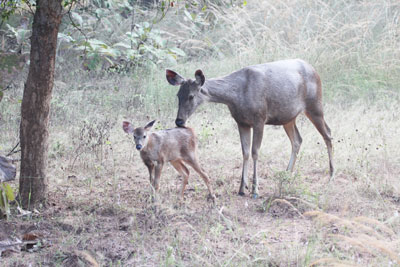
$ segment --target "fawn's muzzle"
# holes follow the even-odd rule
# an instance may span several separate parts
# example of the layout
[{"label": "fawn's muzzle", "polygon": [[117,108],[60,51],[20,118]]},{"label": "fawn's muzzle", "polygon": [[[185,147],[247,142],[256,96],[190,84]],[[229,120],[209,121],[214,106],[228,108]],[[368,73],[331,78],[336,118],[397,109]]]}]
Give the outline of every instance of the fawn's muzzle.
[{"label": "fawn's muzzle", "polygon": [[185,124],[184,120],[177,118],[175,122],[176,126],[180,127],[184,127],[185,125]]},{"label": "fawn's muzzle", "polygon": [[142,145],[138,144],[137,143],[136,148],[137,150],[141,150],[142,149]]}]

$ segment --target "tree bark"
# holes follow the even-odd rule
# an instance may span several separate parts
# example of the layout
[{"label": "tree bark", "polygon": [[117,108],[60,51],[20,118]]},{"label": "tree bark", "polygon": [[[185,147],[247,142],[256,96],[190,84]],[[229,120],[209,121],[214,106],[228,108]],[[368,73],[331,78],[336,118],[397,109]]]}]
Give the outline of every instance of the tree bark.
[{"label": "tree bark", "polygon": [[21,147],[21,158],[20,181],[19,192],[22,206],[26,209],[30,209],[37,208],[46,201],[48,179],[46,175],[48,140],[48,124],[49,120],[50,104],[54,79],[57,38],[60,23],[63,15],[62,0],[35,0],[37,4],[32,27],[30,63],[28,76],[24,90],[21,108],[20,141]]}]

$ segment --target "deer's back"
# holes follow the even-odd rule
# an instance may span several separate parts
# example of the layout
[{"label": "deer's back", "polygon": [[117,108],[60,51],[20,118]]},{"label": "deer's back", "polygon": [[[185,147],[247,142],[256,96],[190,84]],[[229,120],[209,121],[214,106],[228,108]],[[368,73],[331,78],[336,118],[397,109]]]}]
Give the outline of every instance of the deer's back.
[{"label": "deer's back", "polygon": [[150,158],[150,160],[155,161],[161,161],[165,162],[172,161],[179,159],[186,158],[187,153],[195,153],[197,141],[193,130],[190,128],[177,127],[177,128],[168,129],[154,132],[150,135],[150,139],[145,151],[145,156]]},{"label": "deer's back", "polygon": [[253,125],[255,119],[263,120],[267,124],[275,124],[279,125],[287,123],[295,117],[306,108],[308,102],[320,101],[321,96],[321,92],[319,77],[311,65],[299,59],[292,59],[250,66],[244,68],[227,76],[226,79],[237,85],[233,92],[236,94],[235,101],[229,107],[232,114],[237,122],[242,122],[246,124]]}]

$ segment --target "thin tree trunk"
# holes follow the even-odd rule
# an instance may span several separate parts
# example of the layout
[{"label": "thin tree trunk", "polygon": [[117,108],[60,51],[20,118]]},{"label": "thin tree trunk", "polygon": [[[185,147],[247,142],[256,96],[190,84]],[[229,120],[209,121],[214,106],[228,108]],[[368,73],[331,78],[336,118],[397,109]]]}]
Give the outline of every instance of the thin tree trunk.
[{"label": "thin tree trunk", "polygon": [[54,79],[55,62],[58,30],[61,22],[63,9],[61,4],[62,0],[35,0],[37,4],[32,27],[31,47],[29,73],[25,86],[21,108],[20,140],[21,148],[21,159],[20,182],[19,190],[22,206],[27,209],[32,209],[37,207],[45,202],[47,193],[47,179],[46,175],[48,140],[48,128],[50,104]]}]

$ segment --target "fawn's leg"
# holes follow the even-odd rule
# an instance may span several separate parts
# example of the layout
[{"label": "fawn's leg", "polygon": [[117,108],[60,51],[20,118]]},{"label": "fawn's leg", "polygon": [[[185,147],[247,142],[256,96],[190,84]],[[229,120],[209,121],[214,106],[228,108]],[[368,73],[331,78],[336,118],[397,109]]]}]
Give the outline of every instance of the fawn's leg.
[{"label": "fawn's leg", "polygon": [[208,189],[210,196],[213,200],[215,200],[215,196],[212,188],[210,182],[208,175],[204,172],[198,163],[195,153],[193,153],[193,154],[189,156],[188,160],[186,161],[201,177],[205,183]]},{"label": "fawn's leg", "polygon": [[171,163],[176,170],[182,175],[183,179],[181,193],[182,200],[184,196],[184,193],[186,186],[188,183],[189,173],[190,173],[186,166],[185,166],[181,160],[178,160],[176,161],[171,162]]}]

